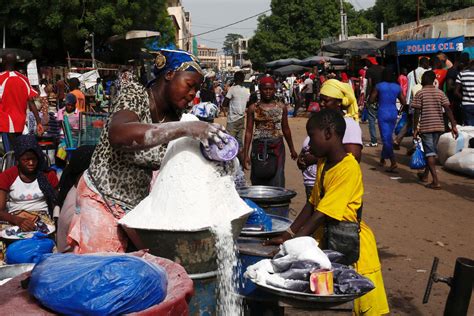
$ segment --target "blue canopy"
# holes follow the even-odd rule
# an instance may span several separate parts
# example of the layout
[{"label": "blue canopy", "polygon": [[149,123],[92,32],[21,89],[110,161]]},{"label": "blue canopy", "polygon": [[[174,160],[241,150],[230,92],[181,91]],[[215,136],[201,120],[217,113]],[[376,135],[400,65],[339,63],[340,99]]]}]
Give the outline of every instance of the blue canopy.
[{"label": "blue canopy", "polygon": [[427,39],[417,40],[397,41],[397,51],[398,55],[411,55],[430,54],[442,52],[444,53],[449,52],[463,51],[464,36],[458,36],[460,37],[446,38]]}]

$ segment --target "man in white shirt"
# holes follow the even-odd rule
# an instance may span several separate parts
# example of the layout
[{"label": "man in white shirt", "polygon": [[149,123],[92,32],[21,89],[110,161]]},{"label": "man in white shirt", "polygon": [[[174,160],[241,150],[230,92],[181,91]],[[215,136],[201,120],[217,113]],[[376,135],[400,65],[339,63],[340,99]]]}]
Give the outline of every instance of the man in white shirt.
[{"label": "man in white shirt", "polygon": [[227,119],[227,123],[226,128],[229,134],[235,137],[239,144],[239,148],[243,149],[243,136],[245,128],[245,112],[247,103],[249,99],[250,94],[248,90],[242,85],[246,76],[243,72],[239,71],[234,74],[234,82],[233,86],[229,89],[223,102],[223,108],[229,108]]}]

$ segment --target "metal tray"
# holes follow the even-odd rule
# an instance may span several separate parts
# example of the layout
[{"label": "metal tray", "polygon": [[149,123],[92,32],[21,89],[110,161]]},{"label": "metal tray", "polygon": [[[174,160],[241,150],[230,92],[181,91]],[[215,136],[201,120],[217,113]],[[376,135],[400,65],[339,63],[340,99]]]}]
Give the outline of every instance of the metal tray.
[{"label": "metal tray", "polygon": [[248,187],[242,187],[237,190],[241,198],[247,198],[255,202],[282,202],[290,200],[298,194],[295,191],[283,188],[270,186],[252,186]]},{"label": "metal tray", "polygon": [[272,230],[270,231],[245,231],[245,225],[243,230],[241,231],[240,236],[257,237],[268,237],[278,235],[282,233],[288,229],[291,225],[293,221],[287,218],[276,215],[270,214],[267,215],[271,218],[272,224]]},{"label": "metal tray", "polygon": [[263,290],[279,296],[305,301],[309,301],[321,303],[340,303],[349,302],[362,296],[369,292],[367,292],[356,294],[342,294],[324,295],[320,295],[309,293],[299,292],[277,288],[266,284],[257,283],[254,279],[249,279],[259,288]]}]

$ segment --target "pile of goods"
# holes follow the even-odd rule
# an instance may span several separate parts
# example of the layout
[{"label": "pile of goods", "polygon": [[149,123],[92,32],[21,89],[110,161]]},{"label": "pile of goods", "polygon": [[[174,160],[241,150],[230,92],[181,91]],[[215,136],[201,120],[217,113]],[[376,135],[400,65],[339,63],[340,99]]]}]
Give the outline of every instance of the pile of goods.
[{"label": "pile of goods", "polygon": [[457,126],[459,134],[458,138],[455,140],[450,132],[441,135],[437,146],[438,158],[441,164],[446,168],[453,171],[465,174],[469,176],[474,176],[474,127],[470,126]]},{"label": "pile of goods", "polygon": [[47,254],[52,253],[55,246],[54,240],[48,238],[48,236],[37,231],[31,238],[21,240],[14,242],[8,246],[6,253],[6,263],[9,264],[36,263],[40,261],[43,255]]},{"label": "pile of goods", "polygon": [[32,271],[28,289],[29,293],[33,296],[44,306],[59,314],[76,315],[113,315],[137,312],[146,309],[163,301],[167,294],[167,275],[164,269],[141,258],[130,255],[97,254],[91,255],[59,254],[45,255]]},{"label": "pile of goods", "polygon": [[[235,161],[225,162],[216,162],[204,158],[201,151],[199,141],[188,137],[184,137],[170,142],[158,176],[149,196],[140,203],[118,222],[130,228],[157,230],[190,231],[204,229],[218,224],[222,221],[229,222],[250,212],[249,208],[236,191],[233,179],[236,169]],[[181,121],[187,121],[198,120],[194,115],[184,114]]]},{"label": "pile of goods", "polygon": [[264,259],[253,265],[248,267],[244,275],[257,284],[273,287],[279,289],[305,293],[312,293],[320,295],[362,294],[374,289],[373,283],[368,279],[362,276],[349,267],[336,262],[343,258],[343,255],[335,251],[329,250],[323,251],[318,247],[318,243],[311,237],[300,237],[286,241],[280,247],[280,251],[275,255],[273,259]]}]

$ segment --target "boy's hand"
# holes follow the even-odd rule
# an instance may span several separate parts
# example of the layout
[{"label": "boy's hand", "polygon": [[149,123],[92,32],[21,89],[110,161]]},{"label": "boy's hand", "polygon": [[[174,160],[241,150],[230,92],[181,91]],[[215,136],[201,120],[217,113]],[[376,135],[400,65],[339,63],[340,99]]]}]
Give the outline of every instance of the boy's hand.
[{"label": "boy's hand", "polygon": [[414,129],[413,134],[413,138],[416,139],[418,138],[418,129]]},{"label": "boy's hand", "polygon": [[456,139],[457,139],[459,135],[458,131],[456,126],[453,126],[451,132],[455,140]]},{"label": "boy's hand", "polygon": [[36,230],[36,226],[34,222],[28,219],[24,218],[18,218],[15,222],[16,225],[20,227],[20,229],[24,232],[34,231]]}]

